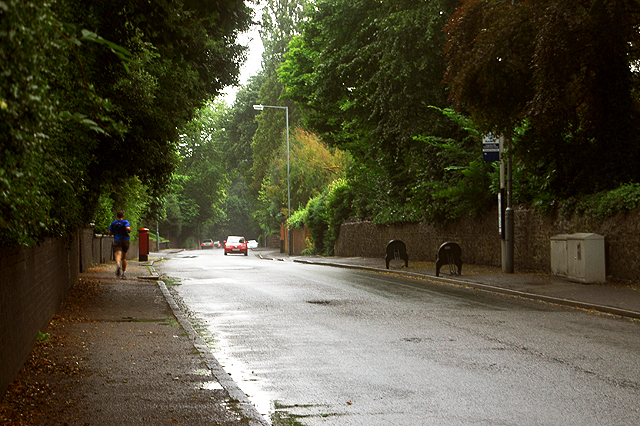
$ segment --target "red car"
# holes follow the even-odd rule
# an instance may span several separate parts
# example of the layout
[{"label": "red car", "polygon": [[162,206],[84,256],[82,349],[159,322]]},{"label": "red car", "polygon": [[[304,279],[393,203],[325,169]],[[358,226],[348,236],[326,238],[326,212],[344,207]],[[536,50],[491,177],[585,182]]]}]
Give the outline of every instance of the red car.
[{"label": "red car", "polygon": [[244,237],[240,236],[228,236],[227,240],[224,243],[224,256],[230,253],[234,253],[243,254],[246,256],[248,255],[247,243]]}]

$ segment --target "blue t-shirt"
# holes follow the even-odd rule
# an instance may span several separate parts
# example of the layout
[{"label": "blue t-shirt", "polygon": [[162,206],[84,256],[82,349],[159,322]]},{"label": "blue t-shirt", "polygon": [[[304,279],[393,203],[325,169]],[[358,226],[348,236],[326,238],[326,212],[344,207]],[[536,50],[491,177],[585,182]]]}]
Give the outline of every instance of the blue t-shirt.
[{"label": "blue t-shirt", "polygon": [[114,242],[123,241],[129,241],[130,239],[129,234],[126,228],[130,226],[129,221],[122,219],[120,220],[116,220],[112,222],[109,228],[109,231],[113,232],[114,236]]}]

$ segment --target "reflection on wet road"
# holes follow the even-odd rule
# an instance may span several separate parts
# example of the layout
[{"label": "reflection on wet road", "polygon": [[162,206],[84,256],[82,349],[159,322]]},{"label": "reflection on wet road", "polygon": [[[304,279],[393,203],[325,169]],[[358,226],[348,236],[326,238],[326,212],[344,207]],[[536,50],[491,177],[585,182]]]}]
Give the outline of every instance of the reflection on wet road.
[{"label": "reflection on wet road", "polygon": [[513,298],[493,295],[429,281],[386,274],[262,260],[253,257],[224,257],[221,251],[190,252],[161,263],[161,271],[168,276],[180,278],[180,285],[172,288],[192,313],[192,319],[219,361],[257,407],[274,424],[329,425],[480,425],[639,424],[640,324]]}]

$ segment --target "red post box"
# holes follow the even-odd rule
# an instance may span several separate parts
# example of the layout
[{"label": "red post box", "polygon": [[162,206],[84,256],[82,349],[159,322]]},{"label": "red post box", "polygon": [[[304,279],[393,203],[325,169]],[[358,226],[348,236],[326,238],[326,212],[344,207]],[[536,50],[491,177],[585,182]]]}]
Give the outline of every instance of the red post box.
[{"label": "red post box", "polygon": [[149,229],[145,228],[138,229],[139,235],[139,261],[148,261],[149,249]]}]

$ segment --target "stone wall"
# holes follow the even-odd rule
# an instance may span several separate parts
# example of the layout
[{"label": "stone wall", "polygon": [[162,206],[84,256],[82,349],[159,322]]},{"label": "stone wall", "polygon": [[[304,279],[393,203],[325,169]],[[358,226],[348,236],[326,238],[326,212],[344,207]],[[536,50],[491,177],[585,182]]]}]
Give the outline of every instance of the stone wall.
[{"label": "stone wall", "polygon": [[[383,258],[386,244],[393,239],[400,239],[406,243],[410,259],[435,261],[437,250],[443,242],[454,241],[461,245],[464,263],[501,267],[501,241],[498,235],[497,209],[477,218],[466,217],[442,227],[438,227],[419,223],[407,223],[388,226],[376,225],[368,221],[347,222],[343,224],[335,248],[335,256],[350,256]],[[638,281],[640,276],[640,209],[626,214],[620,214],[603,221],[597,221],[589,217],[578,216],[568,219],[556,215],[550,216],[543,215],[532,209],[516,207],[514,230],[514,266],[515,270],[550,272],[550,236],[582,232],[599,234],[605,236],[605,250],[607,274],[613,281]]]},{"label": "stone wall", "polygon": [[266,242],[266,247],[271,248],[276,248],[281,249],[280,234],[272,234],[267,237]]}]

